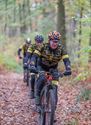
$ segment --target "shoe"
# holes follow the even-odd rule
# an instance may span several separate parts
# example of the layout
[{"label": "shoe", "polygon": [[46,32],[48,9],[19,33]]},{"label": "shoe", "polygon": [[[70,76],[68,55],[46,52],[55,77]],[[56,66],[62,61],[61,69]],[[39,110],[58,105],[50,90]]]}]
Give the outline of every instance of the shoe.
[{"label": "shoe", "polygon": [[36,98],[34,96],[34,92],[32,91],[31,90],[30,97],[32,99]]}]

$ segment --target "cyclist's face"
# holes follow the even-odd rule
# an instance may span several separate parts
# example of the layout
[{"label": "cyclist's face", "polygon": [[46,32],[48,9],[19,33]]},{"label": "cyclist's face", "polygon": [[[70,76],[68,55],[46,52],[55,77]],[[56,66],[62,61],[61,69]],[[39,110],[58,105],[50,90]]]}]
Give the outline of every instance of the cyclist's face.
[{"label": "cyclist's face", "polygon": [[30,43],[26,43],[27,48],[29,45],[30,47]]},{"label": "cyclist's face", "polygon": [[40,47],[41,46],[44,44],[41,42],[35,41],[36,45]]},{"label": "cyclist's face", "polygon": [[50,46],[52,49],[56,49],[58,46],[58,41],[56,40],[51,40],[50,42]]}]

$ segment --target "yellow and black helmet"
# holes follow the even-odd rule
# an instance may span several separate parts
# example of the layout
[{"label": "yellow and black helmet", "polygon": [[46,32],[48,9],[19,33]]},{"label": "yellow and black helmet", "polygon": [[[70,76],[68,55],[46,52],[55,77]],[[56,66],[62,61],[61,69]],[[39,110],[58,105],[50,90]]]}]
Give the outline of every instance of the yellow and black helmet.
[{"label": "yellow and black helmet", "polygon": [[48,36],[48,40],[58,40],[58,42],[61,38],[61,34],[59,32],[55,31],[51,32],[50,32]]}]

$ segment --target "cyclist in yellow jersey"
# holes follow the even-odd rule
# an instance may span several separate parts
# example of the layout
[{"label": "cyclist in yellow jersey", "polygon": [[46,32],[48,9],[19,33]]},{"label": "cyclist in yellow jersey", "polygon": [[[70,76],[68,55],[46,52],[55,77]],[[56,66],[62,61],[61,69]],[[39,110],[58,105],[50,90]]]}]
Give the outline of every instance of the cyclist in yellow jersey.
[{"label": "cyclist in yellow jersey", "polygon": [[[58,75],[58,64],[60,60],[63,60],[65,68],[64,76],[65,75],[71,75],[71,69],[69,57],[63,45],[61,44],[59,44],[61,37],[60,33],[56,31],[52,31],[54,32],[50,32],[48,36],[48,43],[45,43],[41,49],[42,50],[35,50],[32,56],[31,61],[31,69],[34,73],[34,70],[36,70],[36,61],[37,63],[37,69],[41,71],[50,71],[48,70],[52,69],[53,81],[52,81],[54,84],[54,88],[56,99],[56,104],[57,102],[57,86],[59,78]],[[45,75],[42,73],[44,72],[40,73],[36,83],[36,94],[35,101],[37,106],[40,106],[40,93],[42,88],[43,88],[46,78],[45,80]]]},{"label": "cyclist in yellow jersey", "polygon": [[[26,55],[27,51],[29,47],[30,45],[31,47],[31,42],[30,38],[27,38],[24,44],[19,47],[18,51],[18,55],[19,59],[23,59],[23,69],[26,70],[27,68],[28,67],[24,66]],[[23,79],[24,81],[25,82],[26,82],[25,75]]]},{"label": "cyclist in yellow jersey", "polygon": [[[37,50],[40,51],[43,45],[44,37],[41,35],[36,35],[35,38],[35,43],[31,45],[28,49],[27,53],[26,54],[26,58],[25,65],[29,65],[30,67],[31,61],[30,63],[31,57],[33,54],[33,52]],[[31,89],[30,92],[31,90],[30,94],[32,100],[34,97],[34,93],[35,79],[35,73],[31,73],[31,82],[30,83]],[[36,64],[36,66],[37,66],[37,65]]]}]

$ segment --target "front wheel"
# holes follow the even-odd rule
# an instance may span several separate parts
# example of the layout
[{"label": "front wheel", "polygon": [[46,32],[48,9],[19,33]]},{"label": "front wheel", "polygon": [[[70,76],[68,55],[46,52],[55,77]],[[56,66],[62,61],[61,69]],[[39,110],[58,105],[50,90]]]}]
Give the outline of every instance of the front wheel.
[{"label": "front wheel", "polygon": [[55,106],[56,108],[55,104],[56,106],[54,93],[53,89],[50,89],[47,96],[47,103],[45,113],[45,117],[46,121],[45,119],[46,123],[45,125],[54,125],[54,121],[55,111]]},{"label": "front wheel", "polygon": [[53,89],[49,89],[48,91],[45,91],[45,88],[42,92],[41,96],[40,100],[41,98],[41,111],[40,115],[39,119],[40,117],[40,122],[41,124],[39,125],[54,125],[54,118],[55,114],[56,100],[55,102],[56,99],[55,98]]}]

